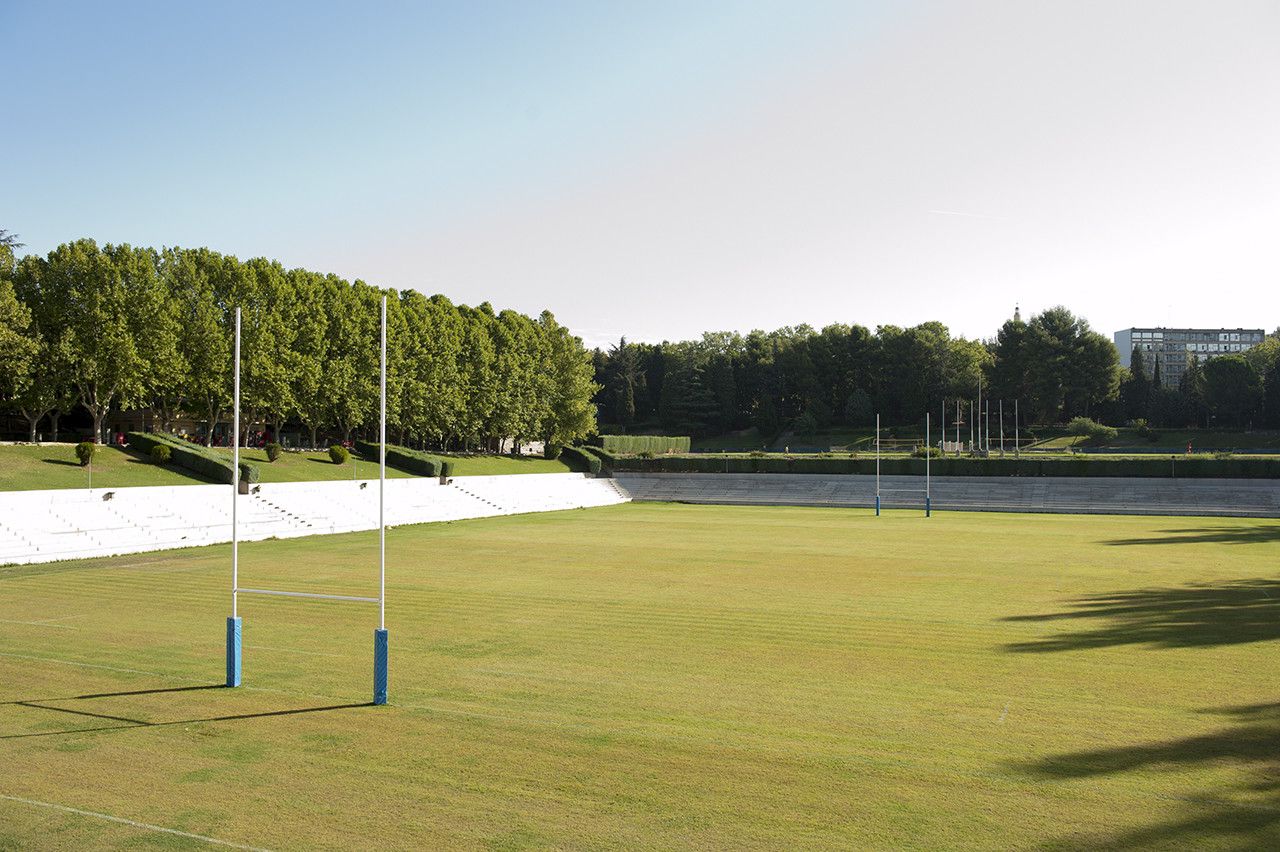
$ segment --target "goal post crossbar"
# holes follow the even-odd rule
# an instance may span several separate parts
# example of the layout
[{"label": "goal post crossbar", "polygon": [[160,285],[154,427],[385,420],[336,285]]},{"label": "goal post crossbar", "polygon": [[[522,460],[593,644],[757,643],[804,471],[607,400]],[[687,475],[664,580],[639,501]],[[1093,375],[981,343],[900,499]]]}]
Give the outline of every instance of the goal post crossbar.
[{"label": "goal post crossbar", "polygon": [[242,588],[234,590],[239,594],[253,594],[330,600],[356,602],[380,603],[381,599],[377,597],[354,596],[304,592]]}]

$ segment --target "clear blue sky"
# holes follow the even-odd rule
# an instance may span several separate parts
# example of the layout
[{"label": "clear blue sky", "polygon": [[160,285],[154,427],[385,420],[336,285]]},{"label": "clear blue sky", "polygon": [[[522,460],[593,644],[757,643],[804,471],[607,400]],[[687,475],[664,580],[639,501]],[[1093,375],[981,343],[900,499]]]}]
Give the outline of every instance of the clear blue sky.
[{"label": "clear blue sky", "polygon": [[1131,324],[1280,324],[1280,264],[1273,228],[1280,215],[1280,7],[1276,4],[794,3],[298,4],[23,3],[0,1],[0,70],[6,83],[0,223],[41,254],[67,239],[200,246],[368,280],[534,312],[546,306],[590,341],[687,337],[704,330],[841,322],[909,324],[935,318],[970,336],[989,334],[1020,300],[1026,313],[1064,301],[1106,333]]}]

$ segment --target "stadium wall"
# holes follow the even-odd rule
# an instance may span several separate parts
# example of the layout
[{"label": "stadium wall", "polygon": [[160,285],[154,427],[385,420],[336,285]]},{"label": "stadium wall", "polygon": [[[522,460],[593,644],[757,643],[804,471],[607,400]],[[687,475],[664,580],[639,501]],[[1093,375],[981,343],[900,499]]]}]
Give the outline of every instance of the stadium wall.
[{"label": "stadium wall", "polygon": [[[161,550],[230,542],[231,495],[229,486],[192,485],[186,486],[0,492],[0,564],[25,564]],[[567,473],[458,477],[446,486],[433,479],[392,479],[386,481],[386,521],[388,526],[609,505],[629,499],[612,480]],[[376,529],[378,524],[377,480],[342,482],[262,483],[238,498],[237,510],[240,540],[249,541]]]},{"label": "stadium wall", "polygon": [[[1048,477],[933,477],[931,481],[932,510],[1259,517],[1280,518],[1280,483],[1275,480],[1206,479],[1155,480],[1142,478]],[[615,478],[632,500],[742,505],[777,505],[873,508],[876,490],[875,477],[860,476],[771,473],[773,474],[617,473]],[[916,476],[881,476],[883,508],[924,508],[924,478]]]}]

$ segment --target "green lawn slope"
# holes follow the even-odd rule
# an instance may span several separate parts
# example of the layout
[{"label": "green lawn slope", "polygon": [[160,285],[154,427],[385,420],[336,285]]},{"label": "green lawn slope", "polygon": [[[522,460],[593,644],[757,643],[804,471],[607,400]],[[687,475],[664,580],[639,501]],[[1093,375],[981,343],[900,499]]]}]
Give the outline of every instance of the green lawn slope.
[{"label": "green lawn slope", "polygon": [[77,488],[94,487],[166,486],[189,484],[210,484],[210,481],[174,465],[157,466],[144,456],[111,446],[99,446],[94,456],[91,471],[80,466],[72,444],[45,444],[41,445],[0,445],[0,491]]}]

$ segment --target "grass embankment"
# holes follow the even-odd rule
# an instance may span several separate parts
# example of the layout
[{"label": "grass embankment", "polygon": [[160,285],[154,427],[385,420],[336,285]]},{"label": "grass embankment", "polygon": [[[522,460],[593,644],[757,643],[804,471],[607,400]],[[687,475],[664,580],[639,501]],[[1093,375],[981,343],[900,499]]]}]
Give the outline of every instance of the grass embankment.
[{"label": "grass embankment", "polygon": [[[240,452],[241,461],[252,463],[258,468],[261,482],[327,481],[361,479],[377,479],[379,475],[379,464],[364,459],[354,452],[345,464],[334,464],[326,451],[285,451],[274,463],[268,460],[265,450],[257,448],[246,449],[242,448]],[[409,478],[413,475],[387,465],[387,478]],[[231,457],[231,448],[216,448],[219,452]]]},{"label": "grass embankment", "polygon": [[[229,564],[227,546],[0,571],[0,847],[94,848],[185,841],[141,828],[4,798],[45,802],[263,848],[520,848],[980,848],[1099,847],[1276,848],[1280,843],[1280,792],[1274,783],[1280,700],[1280,523],[1254,520],[909,513],[631,504],[603,509],[398,528],[387,534],[392,707],[370,708],[372,606],[244,597],[245,688],[220,689]],[[375,533],[242,544],[241,581],[260,587],[367,595],[377,586]]]},{"label": "grass embankment", "polygon": [[73,444],[51,444],[0,446],[0,491],[81,488],[103,488],[208,484],[212,482],[174,465],[157,466],[148,457],[112,446],[99,446],[94,456],[91,471],[81,467],[76,457]]},{"label": "grass embankment", "polygon": [[[90,472],[78,464],[72,444],[0,445],[0,491],[81,488],[90,487]],[[378,478],[378,465],[355,454],[345,465],[334,465],[326,452],[286,452],[275,462],[269,462],[263,449],[241,449],[241,459],[258,467],[262,482],[282,482],[374,479]],[[147,456],[103,444],[95,453],[91,475],[92,488],[207,484],[211,481],[175,465],[156,465]],[[456,476],[568,472],[569,468],[559,460],[502,456],[461,456],[452,456]],[[406,478],[414,475],[388,465],[387,478]],[[215,448],[230,457],[231,449]]]},{"label": "grass embankment", "polygon": [[[325,451],[284,452],[276,462],[268,462],[264,449],[241,450],[241,459],[257,464],[262,482],[273,482],[352,479],[354,466],[356,479],[378,479],[378,463],[354,452],[346,465],[334,465]],[[527,473],[569,473],[569,469],[563,462],[539,458],[481,455],[457,455],[437,454],[454,462],[453,476],[522,474]],[[415,475],[397,468],[389,463],[387,467],[387,478],[409,478]]]}]

